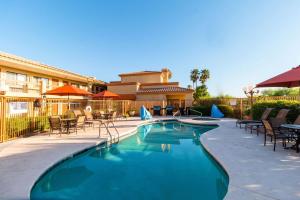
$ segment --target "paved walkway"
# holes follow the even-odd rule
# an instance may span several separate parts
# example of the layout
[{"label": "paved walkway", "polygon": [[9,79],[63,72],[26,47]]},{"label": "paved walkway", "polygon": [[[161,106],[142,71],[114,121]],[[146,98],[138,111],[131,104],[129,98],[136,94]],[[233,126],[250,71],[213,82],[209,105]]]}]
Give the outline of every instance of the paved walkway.
[{"label": "paved walkway", "polygon": [[[105,141],[108,137],[104,128],[100,131],[103,133],[99,139],[99,128],[87,128],[86,132],[80,131],[77,135],[73,133],[69,135],[63,134],[60,136],[56,134],[50,136],[47,134],[18,139],[8,142],[0,144],[0,200],[24,200],[29,198],[31,188],[40,175],[44,172],[51,166],[61,160],[73,154],[74,153],[93,146]],[[145,122],[143,122],[137,118],[133,118],[129,120],[120,121],[115,124],[119,131],[123,136],[136,130],[137,126]],[[110,132],[114,133],[113,128]]]},{"label": "paved walkway", "polygon": [[[276,152],[274,152],[270,143],[265,148],[263,145],[263,137],[249,134],[242,129],[236,128],[234,120],[227,120],[206,122],[187,119],[182,119],[182,121],[193,123],[218,123],[220,127],[212,130],[206,133],[201,136],[201,142],[216,159],[221,163],[228,173],[230,178],[229,189],[226,199],[235,200],[253,199],[264,200],[285,199],[289,200],[300,199],[300,155],[290,150],[283,150],[279,143]],[[57,162],[76,152],[95,145],[106,140],[107,135],[98,138],[98,129],[89,128],[86,132],[81,132],[77,135],[73,134],[60,136],[58,135],[42,135],[19,139],[9,142],[0,144],[0,199],[15,200],[24,200],[29,198],[30,190],[34,183],[44,171]],[[126,121],[121,121],[116,124],[121,135],[126,135],[136,129],[138,125],[145,123],[136,118]],[[103,129],[102,133],[107,132]]]},{"label": "paved walkway", "polygon": [[252,200],[256,199],[263,200],[286,200],[300,200],[300,154],[295,152],[294,150],[284,150],[279,142],[276,147],[276,152],[273,152],[273,145],[269,141],[267,146],[263,145],[264,138],[262,133],[260,136],[253,135],[241,129],[235,127],[235,120],[226,120],[219,123],[220,127],[208,132],[201,136],[201,141],[204,146],[223,166],[229,175],[230,180],[229,189],[225,199],[236,200]]}]

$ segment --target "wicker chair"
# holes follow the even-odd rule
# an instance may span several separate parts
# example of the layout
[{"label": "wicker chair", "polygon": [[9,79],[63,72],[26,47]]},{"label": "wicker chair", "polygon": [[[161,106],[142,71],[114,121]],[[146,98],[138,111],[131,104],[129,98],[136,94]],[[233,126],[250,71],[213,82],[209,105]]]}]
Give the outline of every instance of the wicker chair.
[{"label": "wicker chair", "polygon": [[269,116],[271,112],[274,109],[272,108],[266,108],[261,117],[260,120],[237,120],[236,122],[236,126],[238,126],[239,124],[240,128],[242,128],[242,124],[246,125],[245,126],[245,129],[247,129],[247,124],[260,123],[261,123],[261,120],[266,120]]},{"label": "wicker chair", "polygon": [[58,116],[51,116],[48,118],[50,126],[50,130],[49,135],[50,137],[50,134],[54,132],[54,130],[58,130],[60,135],[61,135],[62,131],[63,133],[64,126],[62,122],[60,117]]},{"label": "wicker chair", "polygon": [[[280,125],[286,123],[286,117],[288,113],[291,110],[287,109],[280,109],[275,118],[270,118],[269,122],[270,122],[274,130],[275,129],[279,129]],[[250,128],[252,134],[253,129],[257,131],[257,136],[259,133],[259,129],[260,127],[264,127],[262,123],[262,122],[258,123],[252,123],[245,125]],[[268,119],[263,119],[266,120]]]},{"label": "wicker chair", "polygon": [[74,128],[77,135],[77,130],[79,129],[83,129],[85,132],[85,116],[83,115],[79,116],[78,116],[76,121],[74,125]]},{"label": "wicker chair", "polygon": [[86,110],[84,110],[85,118],[85,123],[90,126],[94,127],[94,123],[95,121],[93,116],[91,112]]},{"label": "wicker chair", "polygon": [[268,135],[271,139],[271,143],[273,140],[274,145],[273,150],[274,152],[276,148],[276,145],[277,139],[282,139],[283,148],[284,147],[286,147],[286,139],[287,141],[290,137],[289,135],[282,133],[279,131],[274,130],[270,123],[266,120],[262,120],[263,125],[265,130],[264,145],[265,147],[267,138]]}]

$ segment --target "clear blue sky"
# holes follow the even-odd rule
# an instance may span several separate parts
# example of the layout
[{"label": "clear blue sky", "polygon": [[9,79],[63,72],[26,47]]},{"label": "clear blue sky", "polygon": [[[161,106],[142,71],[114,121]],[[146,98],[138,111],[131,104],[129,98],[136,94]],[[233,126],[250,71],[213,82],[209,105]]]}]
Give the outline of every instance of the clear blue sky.
[{"label": "clear blue sky", "polygon": [[159,70],[164,67],[169,67],[173,72],[173,81],[180,81],[182,86],[190,85],[189,76],[190,70],[195,67],[207,67],[211,72],[211,78],[208,83],[209,90],[214,96],[223,93],[242,97],[242,88],[249,84],[255,84],[290,68],[300,64],[300,0],[229,0],[225,1],[177,0],[109,0],[105,1],[79,0],[74,1],[68,0],[18,0],[2,0],[1,4],[0,21],[1,28],[0,39],[0,51],[14,54],[83,74],[95,76],[99,79],[106,81],[119,80],[118,73],[145,70]]}]

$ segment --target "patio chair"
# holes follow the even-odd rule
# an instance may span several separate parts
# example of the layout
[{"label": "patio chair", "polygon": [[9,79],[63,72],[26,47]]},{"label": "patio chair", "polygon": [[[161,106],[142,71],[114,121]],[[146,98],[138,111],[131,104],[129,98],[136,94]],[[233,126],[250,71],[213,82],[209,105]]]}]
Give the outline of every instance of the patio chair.
[{"label": "patio chair", "polygon": [[266,120],[269,116],[271,112],[274,109],[272,108],[266,108],[261,117],[260,120],[237,120],[236,122],[236,126],[238,126],[239,124],[240,128],[242,128],[242,124],[244,124],[245,125],[245,129],[247,129],[247,126],[246,125],[252,123],[261,123],[261,120]]},{"label": "patio chair", "polygon": [[153,109],[153,115],[156,115],[161,116],[161,106],[153,106],[152,111]]},{"label": "patio chair", "polygon": [[48,118],[50,126],[49,137],[50,135],[50,134],[54,132],[54,130],[58,130],[60,135],[61,135],[62,131],[63,133],[64,126],[62,122],[60,117],[58,116],[51,116]]},{"label": "patio chair", "polygon": [[265,147],[266,145],[267,136],[269,136],[271,139],[271,143],[273,140],[274,145],[273,150],[274,152],[276,148],[276,143],[278,139],[282,139],[282,143],[283,147],[286,147],[286,140],[290,138],[290,136],[283,133],[279,131],[274,130],[270,123],[266,120],[262,120],[263,125],[265,130],[264,145]]},{"label": "patio chair", "polygon": [[271,124],[274,129],[278,129],[279,128],[281,124],[287,123],[287,121],[286,119],[288,112],[291,110],[287,109],[281,109],[278,113],[275,118],[270,118],[270,122]]},{"label": "patio chair", "polygon": [[[278,129],[282,123],[283,124],[286,123],[286,117],[289,111],[289,109],[280,109],[275,118],[270,118],[270,120],[269,120],[273,128],[274,129]],[[257,122],[259,123],[252,123],[246,124],[246,130],[248,126],[249,127],[251,131],[251,134],[255,129],[257,132],[257,136],[259,133],[259,128],[264,126],[263,125],[262,122]]]},{"label": "patio chair", "polygon": [[85,119],[85,123],[89,126],[90,126],[94,127],[94,123],[95,121],[93,116],[91,112],[86,110],[84,110]]},{"label": "patio chair", "polygon": [[170,105],[168,105],[168,107],[167,105],[165,109],[166,111],[166,115],[173,115],[173,113],[174,107]]},{"label": "patio chair", "polygon": [[83,115],[79,116],[78,116],[76,121],[74,125],[74,129],[77,135],[77,130],[79,129],[83,129],[85,132],[85,116]]},{"label": "patio chair", "polygon": [[73,112],[76,118],[79,116],[83,115],[82,114],[81,110],[76,109],[78,110],[73,110]]}]

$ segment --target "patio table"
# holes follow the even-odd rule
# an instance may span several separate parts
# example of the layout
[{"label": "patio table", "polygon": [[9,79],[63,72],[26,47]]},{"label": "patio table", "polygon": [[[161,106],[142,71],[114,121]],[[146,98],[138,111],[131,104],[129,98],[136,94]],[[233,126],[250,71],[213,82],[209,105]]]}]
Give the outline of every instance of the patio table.
[{"label": "patio table", "polygon": [[71,133],[69,132],[71,125],[71,123],[76,121],[76,118],[64,118],[60,120],[66,124],[67,132],[67,134]]},{"label": "patio table", "polygon": [[285,128],[292,131],[293,133],[297,135],[295,147],[296,147],[296,152],[299,153],[300,136],[300,125],[292,124],[283,124],[279,127],[284,128]]}]

